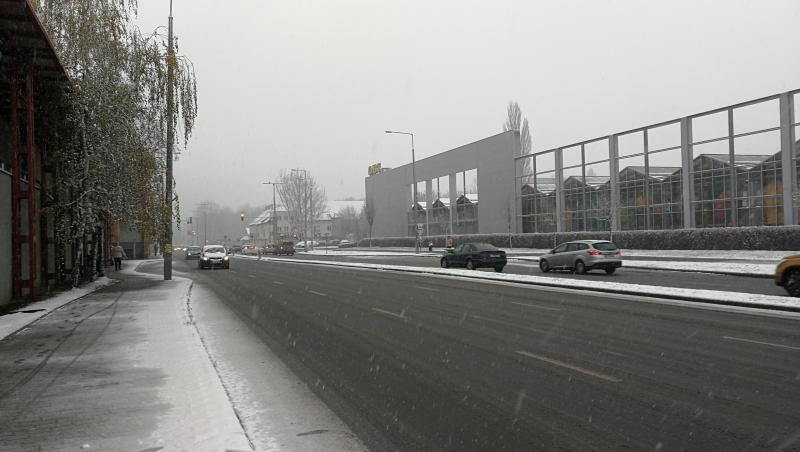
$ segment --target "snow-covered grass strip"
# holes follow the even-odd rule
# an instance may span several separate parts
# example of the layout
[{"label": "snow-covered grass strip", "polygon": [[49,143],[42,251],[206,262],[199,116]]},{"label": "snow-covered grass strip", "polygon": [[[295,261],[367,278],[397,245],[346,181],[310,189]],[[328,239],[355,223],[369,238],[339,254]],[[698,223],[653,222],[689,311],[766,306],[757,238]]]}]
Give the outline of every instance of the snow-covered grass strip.
[{"label": "snow-covered grass strip", "polygon": [[263,261],[286,262],[379,270],[385,270],[470,278],[524,284],[626,294],[643,296],[741,306],[777,309],[800,312],[800,299],[788,297],[713,290],[682,288],[598,281],[590,281],[530,275],[522,275],[455,269],[378,264],[279,258],[265,257]]},{"label": "snow-covered grass strip", "polygon": [[[695,262],[683,260],[658,261],[636,260],[627,260],[623,259],[623,269],[628,268],[692,272],[712,273],[738,276],[763,277],[773,277],[776,264],[754,263],[716,262]],[[525,261],[530,262],[538,262],[540,257],[526,256],[524,257],[510,257],[509,260]]]},{"label": "snow-covered grass strip", "polygon": [[[737,260],[762,261],[776,263],[786,256],[800,254],[800,251],[786,250],[782,251],[760,250],[654,250],[622,249],[623,256],[640,257],[669,258],[690,260],[694,259]],[[350,248],[338,250],[329,249],[329,254],[346,255],[343,253],[378,253],[388,255],[415,255],[413,248],[395,247],[375,247],[371,248]],[[510,248],[500,247],[510,256],[538,256],[549,253],[550,249],[522,248]],[[324,254],[324,250],[313,250],[308,253]],[[434,248],[434,254],[440,254],[444,251],[440,248]],[[424,253],[419,254],[429,254],[426,247],[423,247]]]}]

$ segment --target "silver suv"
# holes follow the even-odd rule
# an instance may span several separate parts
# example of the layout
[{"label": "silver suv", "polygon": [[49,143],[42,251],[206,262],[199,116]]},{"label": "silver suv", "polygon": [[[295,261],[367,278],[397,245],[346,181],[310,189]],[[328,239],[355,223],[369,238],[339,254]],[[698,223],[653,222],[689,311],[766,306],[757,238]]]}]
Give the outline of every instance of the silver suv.
[{"label": "silver suv", "polygon": [[562,243],[548,253],[540,257],[540,270],[546,273],[553,269],[572,270],[576,273],[581,274],[594,269],[604,269],[607,274],[613,274],[617,268],[622,266],[621,251],[612,242],[600,240],[582,240]]}]

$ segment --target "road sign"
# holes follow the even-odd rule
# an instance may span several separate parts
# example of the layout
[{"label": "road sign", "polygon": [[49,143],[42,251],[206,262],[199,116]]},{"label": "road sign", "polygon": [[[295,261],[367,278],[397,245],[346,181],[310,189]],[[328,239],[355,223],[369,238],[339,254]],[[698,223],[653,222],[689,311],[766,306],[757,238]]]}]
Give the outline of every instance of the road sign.
[{"label": "road sign", "polygon": [[423,224],[419,224],[419,222],[416,226],[417,228],[417,232],[420,233],[422,232],[423,228]]}]

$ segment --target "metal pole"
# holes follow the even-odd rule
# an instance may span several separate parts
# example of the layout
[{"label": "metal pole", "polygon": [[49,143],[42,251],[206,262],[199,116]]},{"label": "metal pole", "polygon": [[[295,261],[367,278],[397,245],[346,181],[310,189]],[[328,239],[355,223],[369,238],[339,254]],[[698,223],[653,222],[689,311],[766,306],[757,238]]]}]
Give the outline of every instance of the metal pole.
[{"label": "metal pole", "polygon": [[[416,208],[418,201],[417,180],[415,172],[415,154],[414,137],[413,133],[408,133],[411,137],[412,145],[412,173],[414,192],[414,208]],[[420,244],[419,229],[416,229],[415,238],[415,253],[419,255],[420,249]],[[427,210],[426,215],[427,217]]]},{"label": "metal pole", "polygon": [[[411,136],[412,152],[412,169],[413,191],[413,199],[412,210],[414,214],[415,224],[415,251],[418,255],[420,251],[419,242],[419,234],[416,230],[416,209],[418,200],[417,187],[417,182],[415,170],[415,152],[414,137],[413,133],[387,130],[385,133],[390,134],[402,134]],[[427,210],[426,212],[426,227],[427,225]]]},{"label": "metal pole", "polygon": [[167,136],[166,159],[166,181],[165,200],[166,204],[165,215],[165,224],[164,247],[163,253],[164,259],[164,280],[172,280],[172,203],[173,193],[172,189],[173,183],[173,145],[174,137],[173,122],[172,118],[173,114],[173,94],[174,72],[173,33],[172,0],[170,0],[170,13],[168,21],[167,77]]}]

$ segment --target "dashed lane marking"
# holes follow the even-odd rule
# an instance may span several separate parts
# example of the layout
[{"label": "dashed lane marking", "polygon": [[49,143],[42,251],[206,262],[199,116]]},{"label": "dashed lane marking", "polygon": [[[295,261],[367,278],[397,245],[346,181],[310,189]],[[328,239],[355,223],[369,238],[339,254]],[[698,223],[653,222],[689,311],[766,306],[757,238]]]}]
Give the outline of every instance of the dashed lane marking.
[{"label": "dashed lane marking", "polygon": [[308,292],[309,292],[316,295],[324,297],[327,297],[328,295],[324,293],[319,292],[312,290],[308,290]]},{"label": "dashed lane marking", "polygon": [[406,319],[403,312],[399,314],[389,311],[378,308],[370,308],[374,311],[378,313],[386,315],[403,320],[405,320]]},{"label": "dashed lane marking", "polygon": [[280,281],[272,281],[272,284],[277,285],[284,285],[284,283]]},{"label": "dashed lane marking", "polygon": [[548,310],[553,311],[561,311],[561,309],[560,308],[556,308],[545,306],[538,305],[534,304],[515,302],[510,302],[510,304],[518,305],[533,308]]},{"label": "dashed lane marking", "polygon": [[785,345],[765,342],[754,340],[742,338],[727,336],[723,336],[724,339],[744,342],[757,344],[769,346],[794,350],[800,350],[800,347]]},{"label": "dashed lane marking", "polygon": [[480,320],[493,322],[511,327],[520,328],[530,331],[542,334],[548,334],[549,332],[545,330],[531,327],[526,327],[515,323],[509,322],[504,321],[487,317],[475,315],[469,315],[469,317]]},{"label": "dashed lane marking", "polygon": [[411,287],[423,290],[431,291],[436,292],[440,292],[440,290],[435,288],[421,286],[414,285]]},{"label": "dashed lane marking", "polygon": [[530,352],[521,350],[516,351],[516,353],[521,355],[541,361],[588,375],[597,378],[614,383],[618,383],[622,381],[621,379],[605,374],[570,364],[565,362],[550,358]]}]

